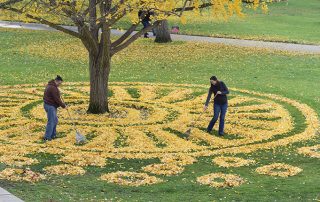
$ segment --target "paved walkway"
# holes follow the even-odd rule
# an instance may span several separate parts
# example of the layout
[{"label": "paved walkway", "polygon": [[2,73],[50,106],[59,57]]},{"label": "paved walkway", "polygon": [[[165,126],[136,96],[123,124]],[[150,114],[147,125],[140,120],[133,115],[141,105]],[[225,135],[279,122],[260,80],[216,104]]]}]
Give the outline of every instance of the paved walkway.
[{"label": "paved walkway", "polygon": [[23,202],[23,201],[10,193],[5,190],[1,188],[0,189],[0,202]]},{"label": "paved walkway", "polygon": [[[320,54],[320,45],[312,45],[296,44],[288,43],[274,42],[270,42],[250,40],[237,39],[219,38],[212,37],[198,36],[182,35],[172,34],[172,39],[178,41],[190,41],[203,42],[216,43],[230,45],[245,47],[267,48],[270,49],[288,51],[303,53],[310,54]],[[20,28],[34,30],[50,30],[54,31],[55,30],[45,25],[34,23],[26,23],[16,22],[0,21],[0,27],[7,28]],[[112,35],[121,35],[125,31],[112,30]],[[63,26],[66,28],[76,31],[76,27],[72,26]]]}]

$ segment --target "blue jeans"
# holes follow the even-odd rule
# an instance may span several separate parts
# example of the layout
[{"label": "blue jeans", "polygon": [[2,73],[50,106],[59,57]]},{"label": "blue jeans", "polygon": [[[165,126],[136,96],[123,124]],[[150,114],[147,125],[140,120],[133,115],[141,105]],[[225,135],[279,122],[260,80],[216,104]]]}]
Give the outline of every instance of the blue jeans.
[{"label": "blue jeans", "polygon": [[219,134],[223,134],[224,132],[225,116],[227,111],[228,105],[227,103],[223,104],[224,105],[216,104],[215,102],[214,107],[214,115],[208,126],[207,131],[211,132],[214,126],[220,115],[219,132]]},{"label": "blue jeans", "polygon": [[[149,21],[142,21],[143,27],[144,28],[148,27],[150,25]],[[145,32],[144,37],[148,37],[148,35],[150,34],[146,33]]]},{"label": "blue jeans", "polygon": [[[151,25],[149,21],[142,21],[143,27],[145,28]],[[156,34],[154,29],[152,29],[153,36],[157,35]],[[144,37],[148,37],[148,35],[150,34],[146,33],[145,32]]]},{"label": "blue jeans", "polygon": [[56,137],[56,128],[58,121],[57,112],[57,108],[51,105],[49,105],[45,103],[44,106],[44,108],[47,114],[47,122],[45,136],[44,138],[48,140],[50,140]]}]

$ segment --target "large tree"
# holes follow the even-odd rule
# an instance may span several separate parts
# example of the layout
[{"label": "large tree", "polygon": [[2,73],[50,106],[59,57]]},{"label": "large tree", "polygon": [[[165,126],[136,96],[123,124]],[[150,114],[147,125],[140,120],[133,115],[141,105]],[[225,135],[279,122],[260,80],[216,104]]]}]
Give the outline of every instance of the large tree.
[{"label": "large tree", "polygon": [[[155,27],[156,33],[155,42],[160,43],[168,43],[172,42],[171,35],[170,36],[171,31],[169,27],[169,24],[167,19],[163,20],[162,20],[156,28]],[[255,9],[260,5],[261,5],[262,10],[265,12],[267,12],[267,8],[266,4],[264,0],[243,0],[241,1],[247,5],[247,6],[252,8]],[[185,11],[190,11],[192,10],[206,8],[212,6],[212,2],[210,3],[205,3],[201,5],[195,5],[198,3],[193,1],[195,0],[189,0],[191,1],[186,1],[187,5],[185,7]],[[240,14],[241,16],[241,13],[237,13]]]},{"label": "large tree", "polygon": [[[145,33],[157,26],[170,15],[182,16],[184,11],[193,10],[197,13],[199,9],[206,7],[212,7],[213,13],[224,15],[241,12],[241,0],[194,0],[190,6],[190,0],[0,0],[0,10],[18,14],[23,17],[32,19],[65,33],[80,40],[88,51],[90,79],[90,99],[88,108],[88,112],[93,113],[102,113],[109,112],[108,103],[108,84],[111,67],[111,60],[112,56],[127,47]],[[111,40],[111,28],[120,20],[126,16],[129,16],[132,23],[128,28],[124,34],[114,40]],[[153,17],[153,21],[149,26],[134,32],[138,27],[139,23],[148,12],[154,13]],[[61,26],[65,21],[69,21],[78,28],[76,32]],[[138,11],[142,11],[139,16]]]},{"label": "large tree", "polygon": [[170,33],[171,31],[168,24],[168,20],[164,19],[166,20],[162,20],[159,24],[155,29],[156,36],[155,38],[155,42],[160,43],[167,43],[172,42],[171,36]]}]

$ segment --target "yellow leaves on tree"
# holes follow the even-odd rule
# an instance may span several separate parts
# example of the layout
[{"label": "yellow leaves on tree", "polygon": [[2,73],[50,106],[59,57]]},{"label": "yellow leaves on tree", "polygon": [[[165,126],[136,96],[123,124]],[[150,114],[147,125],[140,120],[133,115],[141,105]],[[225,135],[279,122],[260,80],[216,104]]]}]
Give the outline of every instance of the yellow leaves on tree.
[{"label": "yellow leaves on tree", "polygon": [[[140,20],[137,13],[141,10],[145,11],[149,11],[153,13],[151,17],[154,21],[167,19],[170,16],[176,16],[181,17],[181,22],[185,24],[186,20],[182,13],[188,11],[194,12],[195,16],[200,16],[200,10],[204,8],[211,10],[213,16],[227,20],[231,16],[235,14],[238,16],[243,17],[242,7],[246,5],[246,6],[255,10],[260,7],[265,14],[268,10],[267,2],[259,2],[259,0],[255,0],[244,3],[240,0],[235,0],[231,1],[227,0],[204,0],[206,1],[194,0],[190,5],[189,1],[173,0],[160,1],[152,0],[147,0],[143,1],[137,0],[131,0],[124,3],[115,0],[111,5],[115,10],[106,14],[100,13],[99,9],[96,11],[107,21],[111,21],[116,18],[122,19],[121,18],[127,15],[129,18],[132,24],[137,24]],[[28,22],[34,20],[27,16],[27,14],[45,19],[58,24],[73,23],[65,13],[68,11],[79,15],[85,13],[90,6],[86,1],[73,1],[71,4],[62,0],[57,0],[50,3],[46,3],[42,1],[33,1],[29,3],[23,1],[15,4],[11,7],[21,10],[23,12],[18,15],[14,12],[3,9],[0,15],[2,18],[7,15],[7,17]],[[2,2],[6,2],[6,0],[1,0]]]}]

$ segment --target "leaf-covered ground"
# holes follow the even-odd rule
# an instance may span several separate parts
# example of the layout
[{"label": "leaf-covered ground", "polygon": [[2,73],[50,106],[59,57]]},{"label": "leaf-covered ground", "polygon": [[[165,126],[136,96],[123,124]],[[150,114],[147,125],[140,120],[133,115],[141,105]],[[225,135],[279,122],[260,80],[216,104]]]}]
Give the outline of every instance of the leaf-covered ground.
[{"label": "leaf-covered ground", "polygon": [[[86,173],[82,176],[51,176],[45,180],[33,183],[0,180],[1,186],[27,201],[44,201],[52,199],[56,201],[96,201],[107,200],[140,201],[177,201],[183,200],[206,201],[210,200],[239,201],[308,201],[319,200],[319,159],[307,157],[297,153],[297,148],[319,144],[319,136],[310,140],[297,143],[290,146],[255,151],[245,154],[241,152],[235,156],[245,159],[253,159],[257,163],[235,168],[230,167],[225,168],[213,163],[213,158],[221,156],[217,154],[207,157],[198,157],[197,162],[185,166],[183,172],[176,176],[157,176],[166,182],[148,186],[132,187],[122,186],[104,181],[99,179],[102,174],[119,171],[142,172],[142,168],[151,164],[160,164],[160,158],[153,158],[141,160],[108,158],[106,167],[85,166]],[[111,81],[116,82],[150,82],[155,83],[198,84],[207,85],[211,75],[216,75],[227,83],[230,88],[245,89],[263,93],[272,93],[306,104],[319,115],[320,95],[316,85],[320,72],[319,66],[320,60],[319,56],[298,55],[282,52],[275,52],[268,50],[248,49],[209,44],[180,42],[158,45],[149,40],[140,40],[128,49],[113,58]],[[62,75],[67,82],[88,82],[87,55],[79,42],[64,35],[51,32],[39,31],[28,31],[0,29],[0,37],[1,55],[0,65],[1,85],[27,84],[34,84],[43,83],[58,74]],[[197,183],[197,177],[220,172],[241,176],[246,182],[237,187],[229,188],[215,188]],[[256,172],[256,168],[274,163],[285,163],[303,170],[296,175],[286,178],[263,175]],[[305,131],[307,126],[306,118],[299,110],[281,101],[276,101],[288,111],[293,119],[294,125],[288,136]],[[27,156],[31,158],[38,159],[40,163],[29,166],[33,171],[43,173],[43,167],[60,164],[60,155],[38,153]],[[133,88],[128,89],[128,94],[134,99],[139,99],[140,95]],[[230,96],[231,100],[236,98],[239,94],[235,91]],[[163,97],[171,93],[163,91],[158,94]],[[30,109],[25,108],[21,111],[29,113],[33,106],[29,105]],[[1,163],[0,170],[11,167]],[[9,139],[19,140],[19,137],[10,136]],[[280,135],[271,140],[281,139]],[[115,89],[113,96],[117,96]],[[217,182],[224,182],[219,178]],[[3,87],[1,93],[5,94]]]}]

